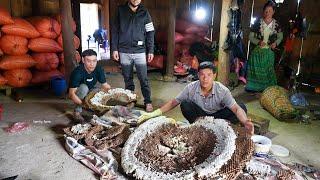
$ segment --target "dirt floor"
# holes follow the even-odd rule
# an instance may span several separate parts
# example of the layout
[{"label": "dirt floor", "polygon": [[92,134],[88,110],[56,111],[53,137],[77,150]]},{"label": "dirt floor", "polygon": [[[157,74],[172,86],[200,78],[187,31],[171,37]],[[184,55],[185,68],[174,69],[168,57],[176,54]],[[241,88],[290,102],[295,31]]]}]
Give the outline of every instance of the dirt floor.
[{"label": "dirt floor", "polygon": [[[2,93],[0,95],[0,104],[3,104],[4,108],[0,125],[0,179],[13,176],[18,175],[18,179],[46,180],[55,179],[85,179],[87,180],[99,178],[92,171],[68,155],[64,148],[62,128],[72,123],[71,115],[73,108],[71,101],[54,96],[49,89],[30,88],[19,90],[24,99],[21,103],[16,102]],[[258,97],[243,91],[243,86],[240,86],[232,92],[237,100],[244,102],[247,106],[250,113],[270,120],[270,126],[268,136],[272,138],[273,143],[285,146],[290,150],[290,156],[281,160],[287,162],[298,162],[312,165],[320,169],[320,120],[311,121],[311,124],[297,123],[287,123],[278,121],[260,106]],[[159,107],[166,101],[176,96],[183,88],[186,84],[171,82],[158,81],[159,73],[150,73],[152,92],[152,97],[155,107]],[[3,129],[12,123],[22,121],[29,122],[30,126],[26,131],[13,134],[6,133]],[[119,73],[107,75],[107,81],[114,87],[124,87],[122,77]],[[171,111],[164,115],[178,119],[183,119],[179,107]],[[314,96],[310,99],[312,103],[319,103],[320,96]],[[141,98],[141,93],[137,79],[135,79],[138,88],[136,88],[137,93]],[[137,102],[142,103],[142,98]]]}]

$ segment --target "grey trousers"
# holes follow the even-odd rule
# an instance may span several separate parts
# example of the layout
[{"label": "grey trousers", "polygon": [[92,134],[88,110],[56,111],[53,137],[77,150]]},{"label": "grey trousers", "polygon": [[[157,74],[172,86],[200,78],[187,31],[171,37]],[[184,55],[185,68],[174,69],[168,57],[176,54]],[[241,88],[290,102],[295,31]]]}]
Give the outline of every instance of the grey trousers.
[{"label": "grey trousers", "polygon": [[122,69],[122,74],[124,78],[125,88],[129,90],[134,91],[135,87],[133,80],[133,66],[135,65],[137,75],[140,83],[141,89],[144,99],[144,103],[147,104],[152,102],[151,99],[151,92],[147,75],[147,71],[146,54],[144,53],[137,53],[133,54],[125,53],[119,53]]},{"label": "grey trousers", "polygon": [[[82,100],[86,97],[89,92],[89,89],[87,85],[85,84],[79,84],[81,85],[77,88],[76,93],[76,95]],[[76,112],[80,112],[81,114],[82,110],[82,106],[80,105],[76,105],[75,109],[73,110]]]}]

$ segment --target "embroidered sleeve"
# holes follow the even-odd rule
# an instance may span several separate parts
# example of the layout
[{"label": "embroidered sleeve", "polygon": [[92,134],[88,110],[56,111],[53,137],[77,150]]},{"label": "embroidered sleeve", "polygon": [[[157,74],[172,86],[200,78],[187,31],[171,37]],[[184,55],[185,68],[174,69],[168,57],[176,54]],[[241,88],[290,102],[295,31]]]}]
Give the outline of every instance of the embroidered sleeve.
[{"label": "embroidered sleeve", "polygon": [[275,41],[277,45],[277,46],[282,42],[283,38],[283,32],[279,32],[278,34],[277,32],[277,40]]},{"label": "embroidered sleeve", "polygon": [[275,23],[275,31],[278,33],[282,32],[282,30],[280,26],[276,20]]},{"label": "embroidered sleeve", "polygon": [[249,37],[250,42],[256,45],[258,45],[258,44],[260,40],[257,38],[256,37],[254,32],[250,32]]},{"label": "embroidered sleeve", "polygon": [[281,28],[276,20],[274,20],[274,27],[273,25],[274,29],[273,28],[274,35],[273,33],[274,39],[269,40],[272,42],[274,42],[278,45],[277,46],[282,42],[283,38],[283,33]]}]

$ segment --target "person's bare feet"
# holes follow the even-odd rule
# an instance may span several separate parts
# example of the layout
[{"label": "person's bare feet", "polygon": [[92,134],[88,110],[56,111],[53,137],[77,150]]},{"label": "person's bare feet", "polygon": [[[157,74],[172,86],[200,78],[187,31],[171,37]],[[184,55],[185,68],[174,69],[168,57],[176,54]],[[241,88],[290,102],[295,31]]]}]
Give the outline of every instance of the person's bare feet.
[{"label": "person's bare feet", "polygon": [[152,112],[153,111],[153,107],[151,103],[146,104],[146,105],[145,109],[146,107],[146,112]]},{"label": "person's bare feet", "polygon": [[74,120],[80,123],[86,122],[85,121],[85,120],[81,114],[80,112],[74,112],[73,115]]}]

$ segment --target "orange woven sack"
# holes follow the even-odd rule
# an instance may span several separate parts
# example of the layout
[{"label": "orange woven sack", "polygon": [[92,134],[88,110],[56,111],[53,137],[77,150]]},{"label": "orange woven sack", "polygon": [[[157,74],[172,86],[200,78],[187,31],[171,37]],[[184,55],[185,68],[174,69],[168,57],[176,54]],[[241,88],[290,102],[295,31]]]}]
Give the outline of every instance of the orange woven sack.
[{"label": "orange woven sack", "polygon": [[[76,30],[76,24],[74,20],[72,18],[71,25],[72,31],[75,32]],[[62,27],[61,22],[61,14],[60,16],[59,14],[53,17],[57,20],[61,27]]]},{"label": "orange woven sack", "polygon": [[[81,57],[78,51],[75,51],[75,58],[77,63],[80,63],[81,59]],[[64,53],[63,52],[59,54],[59,56],[60,64],[64,64]]]},{"label": "orange woven sack", "polygon": [[28,38],[35,38],[40,36],[40,34],[32,24],[25,20],[20,18],[14,18],[14,23],[12,24],[4,25],[1,29],[3,32],[7,34],[20,36]]},{"label": "orange woven sack", "polygon": [[54,39],[58,37],[58,36],[61,32],[61,27],[59,23],[54,19],[49,17],[33,17],[28,19],[35,27],[41,35],[42,37]]},{"label": "orange woven sack", "polygon": [[33,53],[32,56],[33,58],[37,63],[35,67],[37,70],[42,71],[50,71],[56,69],[58,69],[57,68],[59,64],[59,59],[56,53]]},{"label": "orange woven sack", "polygon": [[36,71],[33,73],[33,77],[31,81],[31,83],[36,84],[47,82],[51,80],[51,78],[59,76],[60,77],[64,75],[59,71],[56,69],[57,70],[47,71],[49,72]]},{"label": "orange woven sack", "polygon": [[22,55],[18,56],[4,56],[0,61],[0,69],[8,70],[17,69],[22,69],[29,68],[35,65],[36,63],[36,61],[32,59],[33,58],[29,55]]},{"label": "orange woven sack", "polygon": [[23,55],[27,53],[28,49],[28,41],[26,38],[18,36],[9,35],[5,35],[1,37],[0,42],[0,47],[5,54],[12,55]]},{"label": "orange woven sack", "polygon": [[[75,49],[78,49],[80,46],[80,39],[75,35],[74,34],[73,41],[73,42]],[[57,39],[57,41],[62,48],[63,48],[63,40],[62,35],[61,33]]]},{"label": "orange woven sack", "polygon": [[147,64],[152,67],[162,69],[163,67],[165,57],[162,55],[155,55],[153,59],[150,63],[148,62]]},{"label": "orange woven sack", "polygon": [[191,68],[192,68],[197,70],[199,66],[199,62],[196,56],[193,56],[193,57],[190,63]]},{"label": "orange woven sack", "polygon": [[35,52],[61,52],[63,50],[59,44],[54,40],[53,39],[43,38],[42,37],[38,38],[32,39],[29,41],[28,48],[31,50]]},{"label": "orange woven sack", "polygon": [[9,24],[15,23],[14,22],[10,14],[7,9],[4,9],[6,8],[0,6],[0,25]]},{"label": "orange woven sack", "polygon": [[0,57],[3,56],[3,52],[0,47]]},{"label": "orange woven sack", "polygon": [[7,83],[7,79],[5,79],[0,73],[0,86],[2,86],[6,84]]},{"label": "orange woven sack", "polygon": [[28,86],[32,78],[32,73],[27,69],[12,69],[14,70],[9,70],[4,72],[4,78],[8,80],[7,84],[14,87],[23,87]]}]

